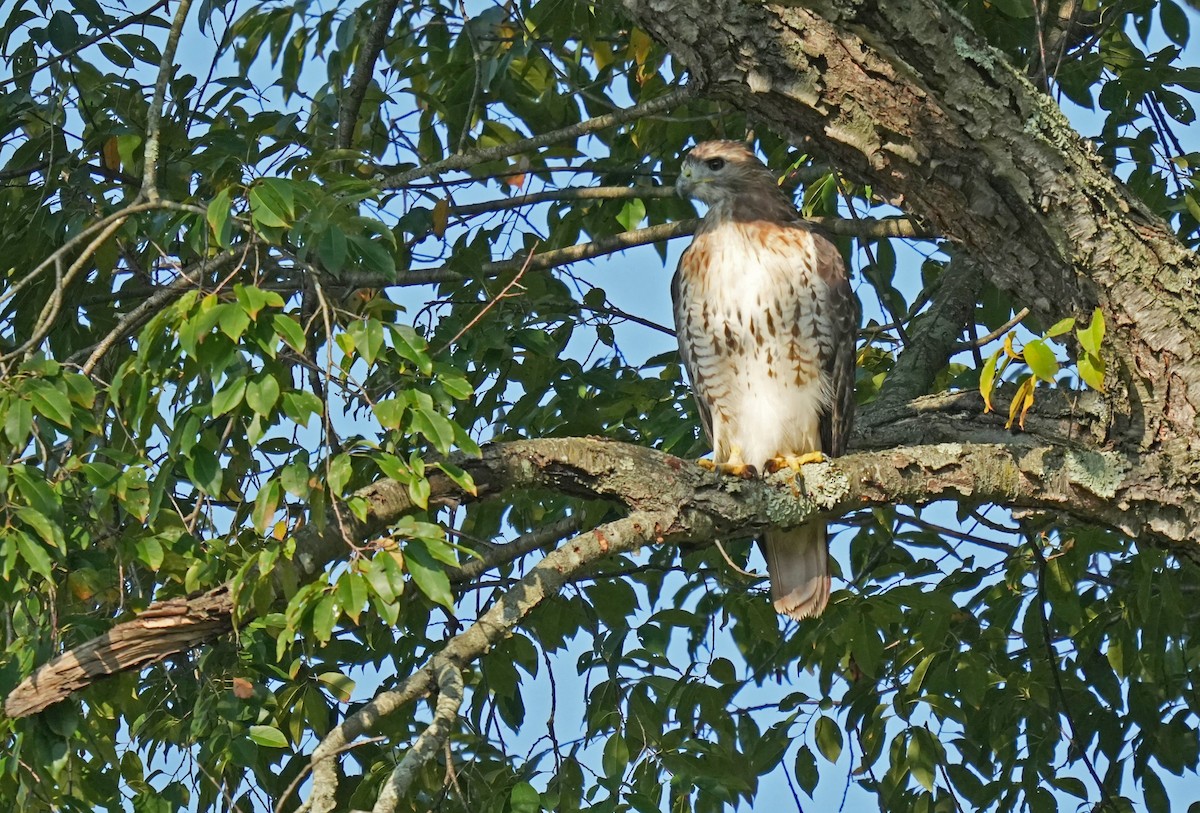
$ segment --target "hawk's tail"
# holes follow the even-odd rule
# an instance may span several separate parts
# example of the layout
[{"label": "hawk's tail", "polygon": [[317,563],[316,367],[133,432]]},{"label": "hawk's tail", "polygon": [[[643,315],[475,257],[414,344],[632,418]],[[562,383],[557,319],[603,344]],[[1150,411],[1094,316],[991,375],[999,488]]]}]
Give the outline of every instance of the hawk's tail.
[{"label": "hawk's tail", "polygon": [[820,615],[827,605],[831,582],[828,559],[827,534],[825,523],[817,522],[786,530],[774,529],[766,531],[764,540],[774,608],[778,613],[799,620]]}]

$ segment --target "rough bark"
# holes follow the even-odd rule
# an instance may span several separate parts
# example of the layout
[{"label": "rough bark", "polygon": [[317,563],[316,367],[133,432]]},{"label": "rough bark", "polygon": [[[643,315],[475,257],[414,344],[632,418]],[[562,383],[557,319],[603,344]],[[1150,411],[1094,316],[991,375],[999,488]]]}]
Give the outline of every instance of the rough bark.
[{"label": "rough bark", "polygon": [[[673,544],[755,534],[767,526],[795,527],[817,514],[834,517],[871,504],[922,503],[944,497],[1064,513],[1163,544],[1191,544],[1200,520],[1200,508],[1190,487],[1178,488],[1168,457],[1154,453],[1132,455],[1089,448],[1088,433],[1102,433],[1106,416],[1096,398],[1047,398],[1026,434],[1010,434],[997,415],[979,417],[983,405],[977,394],[960,394],[919,399],[911,404],[867,412],[855,446],[881,448],[805,467],[799,494],[784,473],[762,481],[718,477],[688,461],[647,448],[594,439],[546,439],[488,445],[481,458],[455,461],[473,476],[478,494],[467,495],[443,475],[432,477],[432,502],[444,504],[492,497],[514,489],[537,487],[585,498],[615,500],[633,512],[676,517],[672,525],[654,530],[655,542]],[[145,665],[196,647],[234,628],[234,595],[227,585],[196,597],[157,603],[137,618],[45,664],[7,697],[4,712],[12,718],[36,713],[106,675]],[[383,479],[357,493],[371,507],[367,521],[349,528],[355,540],[366,540],[414,507],[404,486]],[[348,550],[339,529],[307,530],[297,540],[296,562],[303,580],[313,579]]]},{"label": "rough bark", "polygon": [[1119,182],[1051,100],[976,36],[968,24],[938,0],[817,0],[807,3],[760,4],[733,0],[623,0],[632,16],[684,62],[710,95],[726,100],[797,143],[810,142],[842,170],[873,187],[950,239],[966,247],[992,281],[1047,324],[1069,314],[1087,318],[1096,304],[1108,315],[1110,355],[1122,373],[1111,388],[1117,422],[1112,440],[1131,450],[1178,443],[1172,454],[1180,463],[1197,444],[1196,416],[1200,403],[1200,365],[1195,337],[1200,334],[1200,310],[1191,291],[1200,274],[1197,256],[1182,246],[1168,227]]}]

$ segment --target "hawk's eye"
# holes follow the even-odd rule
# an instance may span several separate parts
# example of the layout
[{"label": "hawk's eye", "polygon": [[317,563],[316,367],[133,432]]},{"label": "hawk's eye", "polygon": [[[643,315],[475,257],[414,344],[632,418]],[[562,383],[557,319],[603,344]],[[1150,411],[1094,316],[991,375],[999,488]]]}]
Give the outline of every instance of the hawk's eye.
[{"label": "hawk's eye", "polygon": [[706,164],[711,171],[718,171],[722,169],[726,163],[724,159],[720,158],[713,158],[706,161]]}]

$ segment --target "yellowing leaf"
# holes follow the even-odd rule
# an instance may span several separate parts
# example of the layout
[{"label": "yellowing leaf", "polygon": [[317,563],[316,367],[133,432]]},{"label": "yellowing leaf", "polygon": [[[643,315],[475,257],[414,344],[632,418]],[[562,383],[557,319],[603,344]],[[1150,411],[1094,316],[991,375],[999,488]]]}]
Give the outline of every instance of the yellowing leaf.
[{"label": "yellowing leaf", "polygon": [[1105,363],[1101,357],[1086,352],[1078,361],[1078,369],[1080,376],[1089,387],[1100,392],[1104,392],[1104,385]]},{"label": "yellowing leaf", "polygon": [[653,41],[649,34],[640,28],[634,28],[630,33],[629,38],[628,55],[633,58],[635,62],[639,67],[643,65],[650,50],[653,45]]},{"label": "yellowing leaf", "polygon": [[102,165],[107,169],[115,172],[120,170],[121,166],[121,159],[118,140],[115,136],[107,138],[102,146],[101,155]]},{"label": "yellowing leaf", "polygon": [[432,212],[432,229],[434,234],[439,238],[444,237],[447,229],[450,207],[449,198],[442,198],[436,203]]},{"label": "yellowing leaf", "polygon": [[998,351],[990,356],[986,362],[980,375],[980,391],[984,400],[985,408],[985,413],[991,412],[993,409],[991,402],[991,395],[993,391],[997,372],[997,364],[1000,357],[1001,351]]},{"label": "yellowing leaf", "polygon": [[1013,341],[1016,335],[1016,332],[1010,332],[1005,338],[1003,349],[1003,352],[1012,359],[1021,359],[1021,355],[1017,353],[1013,345]]},{"label": "yellowing leaf", "polygon": [[1034,389],[1036,385],[1036,379],[1032,376],[1024,379],[1019,386],[1017,392],[1010,405],[1009,418],[1005,428],[1010,429],[1015,420],[1019,423],[1020,428],[1024,429],[1024,420],[1027,413],[1034,401]]}]

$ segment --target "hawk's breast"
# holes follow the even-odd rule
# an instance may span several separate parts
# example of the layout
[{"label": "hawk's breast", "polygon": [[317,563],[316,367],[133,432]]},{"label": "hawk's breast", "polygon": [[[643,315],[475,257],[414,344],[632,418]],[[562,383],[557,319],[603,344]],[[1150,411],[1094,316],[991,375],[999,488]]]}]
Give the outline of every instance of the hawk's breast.
[{"label": "hawk's breast", "polygon": [[724,221],[711,224],[706,220],[681,260],[676,292],[675,314],[681,349],[696,395],[712,414],[710,432],[718,462],[738,451],[746,462],[758,465],[777,455],[793,455],[820,449],[819,420],[830,404],[831,386],[823,372],[822,355],[832,330],[828,323],[827,284],[816,271],[814,237],[807,229],[787,223]]}]

